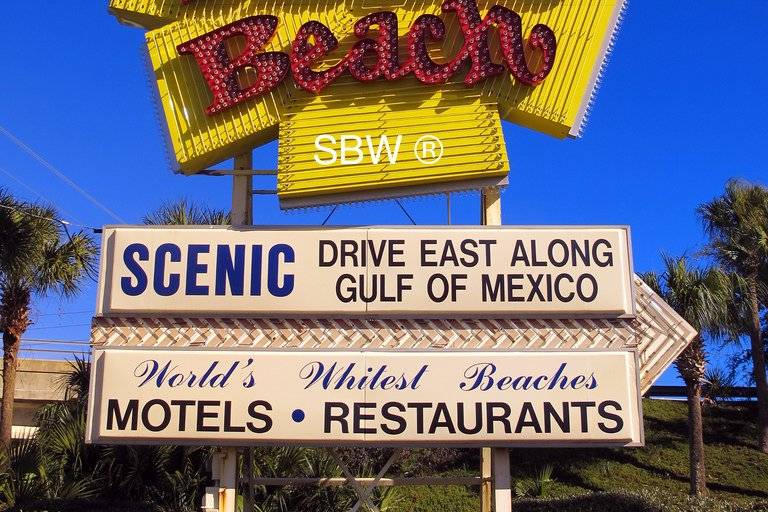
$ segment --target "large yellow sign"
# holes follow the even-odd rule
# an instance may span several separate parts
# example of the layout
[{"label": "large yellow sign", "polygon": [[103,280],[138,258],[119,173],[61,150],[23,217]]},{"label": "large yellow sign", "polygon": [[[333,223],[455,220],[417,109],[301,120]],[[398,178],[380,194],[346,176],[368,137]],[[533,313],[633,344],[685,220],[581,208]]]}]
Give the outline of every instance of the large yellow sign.
[{"label": "large yellow sign", "polygon": [[110,0],[110,10],[123,22],[149,28],[146,38],[172,150],[180,172],[190,174],[279,137],[278,191],[281,199],[306,204],[344,201],[377,194],[386,196],[475,186],[505,177],[509,170],[501,127],[502,118],[560,138],[579,134],[625,0],[282,0]]}]

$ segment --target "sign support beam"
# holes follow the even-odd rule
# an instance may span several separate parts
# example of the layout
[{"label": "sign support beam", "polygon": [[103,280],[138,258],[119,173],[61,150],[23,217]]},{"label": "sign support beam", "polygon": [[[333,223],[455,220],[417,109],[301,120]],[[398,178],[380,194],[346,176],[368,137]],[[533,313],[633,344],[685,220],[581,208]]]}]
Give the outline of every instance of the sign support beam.
[{"label": "sign support beam", "polygon": [[211,475],[216,487],[211,488],[207,488],[202,507],[203,512],[235,512],[237,499],[236,483],[237,469],[237,449],[233,448],[220,448],[213,455],[211,461]]},{"label": "sign support beam", "polygon": [[482,448],[482,466],[481,475],[482,479],[481,494],[481,512],[492,512],[492,506],[493,483],[492,478],[492,448]]},{"label": "sign support beam", "polygon": [[[218,512],[236,512],[237,482],[237,459],[238,453],[236,448],[223,448],[214,456],[212,471],[214,480],[218,482],[218,498],[217,508]],[[238,227],[247,226],[253,223],[252,191],[253,185],[252,175],[233,174],[233,180],[231,221],[233,226]],[[238,156],[234,160],[234,171],[246,171],[253,168],[253,153],[249,152]],[[250,464],[246,464],[246,469],[250,470],[247,476],[249,483],[252,478],[252,468]],[[249,491],[247,498],[251,498],[252,486],[248,485]],[[252,506],[252,498],[248,501]],[[250,448],[245,449],[249,451],[250,456]]]},{"label": "sign support beam", "polygon": [[512,512],[511,472],[510,471],[510,456],[508,448],[493,448],[493,470],[494,492],[494,512]]},{"label": "sign support beam", "polygon": [[[512,494],[510,490],[509,451],[505,448],[483,448],[482,455],[482,467],[483,483],[481,495],[481,502],[482,512],[491,512],[491,503],[495,502],[494,512],[512,512]],[[501,226],[501,190],[497,188],[485,188],[480,193],[480,219],[483,226]],[[485,479],[493,476],[493,480],[485,481]]]},{"label": "sign support beam", "polygon": [[[253,176],[250,174],[234,174],[233,179],[232,210],[232,225],[236,227],[252,225],[253,221],[253,208],[252,204]],[[253,158],[251,152],[235,157],[234,162],[235,171],[246,171],[253,168]]]},{"label": "sign support beam", "polygon": [[243,512],[252,512],[254,507],[254,485],[253,481],[254,461],[254,451],[252,447],[245,447],[244,452],[243,471],[245,472],[247,485],[244,497],[244,501]]},{"label": "sign support beam", "polygon": [[[235,157],[234,164],[233,186],[232,209],[232,226],[247,226],[253,224],[253,174],[237,174],[238,171],[247,171],[253,168],[253,156],[251,151]],[[253,487],[251,482],[253,477],[253,453],[252,448],[246,446],[246,462],[245,467],[248,490],[245,497],[245,511],[250,512],[253,508]],[[236,486],[237,474],[237,465],[235,464],[234,486]],[[220,512],[230,512],[229,510],[220,510]],[[233,503],[232,512],[236,511]]]}]

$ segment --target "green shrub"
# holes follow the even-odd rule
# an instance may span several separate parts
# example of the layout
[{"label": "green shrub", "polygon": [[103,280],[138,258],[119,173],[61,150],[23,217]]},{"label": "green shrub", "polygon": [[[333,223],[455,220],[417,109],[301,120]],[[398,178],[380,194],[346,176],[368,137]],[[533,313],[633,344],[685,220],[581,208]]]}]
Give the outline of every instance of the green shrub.
[{"label": "green shrub", "polygon": [[768,502],[756,502],[752,505],[740,506],[721,499],[709,498],[698,498],[649,490],[633,492],[597,493],[558,499],[546,499],[540,500],[524,499],[515,501],[513,508],[516,512],[561,512],[565,510],[572,512],[602,512],[607,511],[638,512],[768,512]]},{"label": "green shrub", "polygon": [[128,503],[119,503],[99,500],[57,499],[55,500],[42,500],[25,504],[23,507],[11,508],[8,512],[103,512],[107,511],[112,512],[154,512],[154,508],[149,505],[144,505]]},{"label": "green shrub", "polygon": [[397,512],[475,512],[480,509],[480,502],[478,494],[465,487],[455,486],[447,487],[443,486],[435,487],[420,486],[414,487],[398,488],[405,502],[397,508]]}]

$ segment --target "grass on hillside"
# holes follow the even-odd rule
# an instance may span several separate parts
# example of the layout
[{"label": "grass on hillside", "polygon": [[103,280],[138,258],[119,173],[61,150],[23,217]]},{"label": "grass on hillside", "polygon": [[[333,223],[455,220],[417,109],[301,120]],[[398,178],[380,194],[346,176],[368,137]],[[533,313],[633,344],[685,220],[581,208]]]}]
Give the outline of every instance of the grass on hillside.
[{"label": "grass on hillside", "polygon": [[[646,447],[637,449],[516,449],[511,451],[513,481],[530,482],[545,466],[553,466],[552,481],[546,485],[545,497],[554,498],[593,493],[622,491],[634,493],[649,493],[673,501],[685,500],[689,490],[688,475],[687,407],[685,402],[644,400]],[[754,405],[728,404],[704,408],[707,479],[713,501],[730,503],[737,506],[747,506],[757,501],[768,500],[768,457],[757,450]],[[478,490],[462,488],[434,488],[405,489],[411,503],[403,508],[403,512],[466,512],[479,510]]]},{"label": "grass on hillside", "polygon": [[[756,412],[754,405],[734,404],[704,408],[704,419],[708,482],[712,498],[704,501],[688,499],[687,407],[684,402],[644,400],[646,447],[637,449],[516,449],[511,451],[513,482],[522,488],[529,488],[543,468],[551,466],[551,479],[544,487],[543,498],[517,498],[513,508],[517,512],[560,512],[566,510],[580,512],[768,512],[768,456],[757,451]],[[395,489],[393,502],[382,508],[386,512],[476,512],[480,510],[479,489],[463,487],[404,487]],[[410,476],[440,473],[444,475],[478,475],[480,463],[479,450],[413,450],[397,468],[397,473]],[[23,508],[24,512],[100,512],[104,510],[117,510],[114,505],[57,500],[37,507]],[[353,460],[372,456],[373,468],[377,466],[387,450],[376,452],[351,454]],[[121,510],[140,512],[159,510],[147,503],[126,504]],[[333,508],[314,512],[336,512]]]}]

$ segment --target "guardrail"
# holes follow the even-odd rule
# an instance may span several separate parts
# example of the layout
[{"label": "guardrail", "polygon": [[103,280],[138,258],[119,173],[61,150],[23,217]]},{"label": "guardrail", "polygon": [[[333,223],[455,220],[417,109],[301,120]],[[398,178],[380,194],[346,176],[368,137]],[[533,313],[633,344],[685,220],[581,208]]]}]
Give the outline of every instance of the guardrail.
[{"label": "guardrail", "polygon": [[[649,398],[683,398],[687,397],[687,391],[685,386],[653,386],[645,396]],[[724,388],[719,394],[730,399],[751,400],[757,398],[757,389],[753,387],[739,386],[730,387]]]}]

